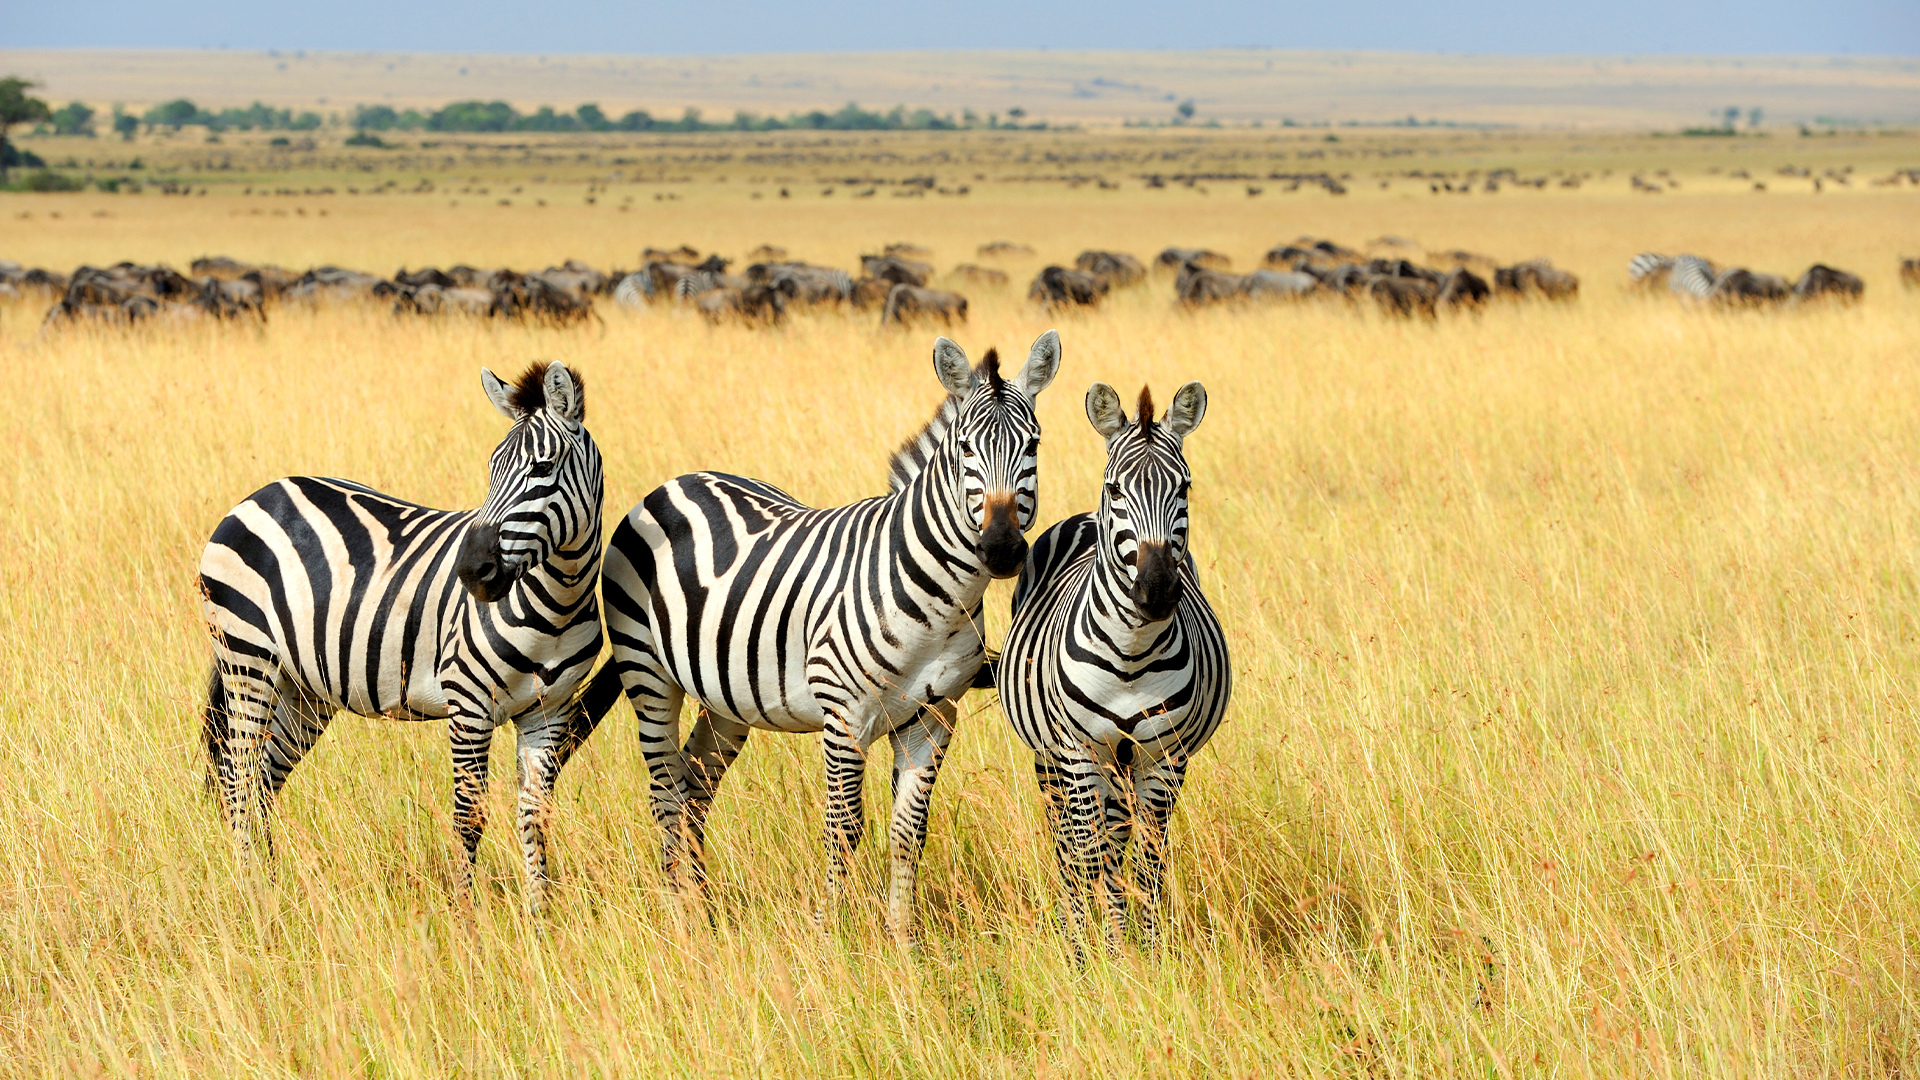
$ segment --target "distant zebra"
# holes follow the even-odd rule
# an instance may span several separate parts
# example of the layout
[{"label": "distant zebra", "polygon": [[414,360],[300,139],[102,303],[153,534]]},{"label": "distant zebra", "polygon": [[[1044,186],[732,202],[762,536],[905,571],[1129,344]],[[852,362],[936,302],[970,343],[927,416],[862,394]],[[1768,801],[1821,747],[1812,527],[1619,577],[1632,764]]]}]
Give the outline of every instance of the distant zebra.
[{"label": "distant zebra", "polygon": [[1668,277],[1676,261],[1673,257],[1652,253],[1642,253],[1633,257],[1629,262],[1628,271],[1631,284],[1637,287],[1649,290],[1659,288],[1667,284]]},{"label": "distant zebra", "polygon": [[1167,826],[1190,763],[1219,727],[1231,693],[1231,665],[1223,631],[1203,595],[1188,548],[1189,474],[1181,446],[1205,415],[1207,400],[1202,384],[1190,381],[1178,390],[1162,421],[1154,422],[1151,395],[1143,388],[1135,420],[1129,421],[1114,388],[1098,382],[1087,391],[1086,414],[1107,443],[1108,463],[1098,512],[1078,514],[1050,528],[1035,541],[1015,590],[1011,627],[995,671],[1001,702],[1016,733],[1032,750],[1073,922],[1084,934],[1091,902],[1100,897],[1113,939],[1124,932],[1128,905],[1119,870],[1134,830],[1141,832],[1132,872],[1143,903],[1140,922],[1150,937],[1158,934]]},{"label": "distant zebra", "polygon": [[1705,300],[1712,294],[1716,276],[1715,267],[1707,260],[1697,256],[1683,254],[1674,259],[1668,285],[1671,292],[1684,299]]},{"label": "distant zebra", "polygon": [[[1036,507],[1039,430],[1033,402],[1054,376],[1061,356],[1058,334],[1050,330],[1037,339],[1019,375],[1003,380],[993,350],[975,370],[955,342],[940,337],[932,350],[935,373],[950,395],[925,429],[894,455],[889,494],[835,509],[813,510],[765,482],[716,473],[684,475],[653,491],[618,524],[611,540],[603,586],[613,658],[592,688],[617,679],[636,709],[655,819],[664,832],[661,861],[676,889],[704,888],[703,829],[718,784],[752,730],[823,733],[827,796],[824,832],[832,893],[844,890],[850,857],[865,835],[862,784],[869,745],[886,736],[894,749],[888,925],[902,941],[910,937],[915,876],[926,833],[928,802],[955,723],[956,702],[981,671],[984,660],[980,603],[990,579],[1018,573]],[[682,745],[679,713],[688,694],[698,703],[698,720]]]},{"label": "distant zebra", "polygon": [[514,423],[491,456],[488,500],[476,511],[442,511],[421,507],[344,480],[297,476],[269,484],[236,506],[216,528],[199,564],[199,578],[216,653],[203,722],[211,770],[241,848],[268,836],[266,812],[292,770],[321,736],[336,710],[408,720],[446,718],[453,751],[453,819],[464,850],[457,878],[462,897],[470,897],[473,866],[485,819],[484,797],[491,735],[502,722],[516,724],[520,790],[518,812],[530,911],[540,911],[547,891],[544,821],[557,774],[585,731],[571,705],[574,694],[603,643],[596,595],[601,557],[603,481],[601,455],[584,426],[583,383],[562,364],[536,363],[511,387],[483,368],[487,398]]}]

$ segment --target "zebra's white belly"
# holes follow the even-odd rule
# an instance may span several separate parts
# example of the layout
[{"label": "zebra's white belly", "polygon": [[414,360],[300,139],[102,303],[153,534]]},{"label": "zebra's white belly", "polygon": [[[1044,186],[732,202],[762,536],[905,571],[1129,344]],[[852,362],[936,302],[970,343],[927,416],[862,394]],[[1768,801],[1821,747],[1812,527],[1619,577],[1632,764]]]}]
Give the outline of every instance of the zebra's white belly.
[{"label": "zebra's white belly", "polygon": [[1190,672],[1171,672],[1154,679],[1125,681],[1106,669],[1088,665],[1068,664],[1062,674],[1111,714],[1122,717],[1118,722],[1108,715],[1087,711],[1062,692],[1057,699],[1060,709],[1073,718],[1073,725],[1090,740],[1109,746],[1117,746],[1125,739],[1147,744],[1183,727],[1195,715],[1197,702],[1191,697],[1169,708],[1169,699],[1180,697],[1190,680]]}]

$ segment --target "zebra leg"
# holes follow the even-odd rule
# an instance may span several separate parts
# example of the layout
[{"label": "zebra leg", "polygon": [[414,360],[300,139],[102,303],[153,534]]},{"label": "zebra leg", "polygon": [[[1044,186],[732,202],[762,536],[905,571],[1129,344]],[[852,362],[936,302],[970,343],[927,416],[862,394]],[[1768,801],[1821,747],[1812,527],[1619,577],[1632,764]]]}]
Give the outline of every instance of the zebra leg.
[{"label": "zebra leg", "polygon": [[1036,770],[1047,801],[1056,858],[1067,899],[1067,919],[1062,926],[1079,956],[1080,943],[1088,934],[1089,902],[1102,865],[1101,851],[1103,802],[1099,785],[1100,765],[1082,751],[1053,750],[1036,752]]},{"label": "zebra leg", "polygon": [[[1100,811],[1098,889],[1106,917],[1106,930],[1110,947],[1118,947],[1125,937],[1129,903],[1123,865],[1134,828],[1136,805],[1134,779],[1135,770],[1129,760],[1115,763],[1101,763],[1096,774]],[[1122,743],[1129,750],[1132,744]]]},{"label": "zebra leg", "polygon": [[237,848],[243,853],[250,852],[256,839],[271,853],[271,835],[266,816],[265,755],[271,720],[277,710],[283,685],[278,673],[240,662],[238,657],[224,657],[219,664],[224,697],[221,707],[226,719],[226,734],[219,767],[228,820]]},{"label": "zebra leg", "polygon": [[698,887],[697,847],[689,831],[686,811],[693,787],[680,738],[680,712],[685,693],[663,679],[658,687],[636,693],[630,680],[627,684],[636,713],[640,748],[649,772],[649,795],[652,814],[662,832],[661,867],[669,886],[679,893]]},{"label": "zebra leg", "polygon": [[927,835],[929,800],[957,721],[957,704],[951,700],[942,700],[924,707],[913,719],[890,734],[893,757],[893,803],[889,829],[891,845],[891,874],[888,903],[888,925],[898,943],[911,946],[917,872]]},{"label": "zebra leg", "polygon": [[474,876],[479,845],[486,825],[486,797],[491,739],[494,725],[486,711],[472,703],[450,700],[448,722],[453,770],[453,818],[455,830],[463,849],[456,868],[456,893],[462,903],[472,905]]},{"label": "zebra leg", "polygon": [[520,719],[516,726],[516,753],[519,786],[517,804],[517,815],[526,879],[526,907],[530,915],[539,916],[544,909],[549,883],[545,827],[551,815],[555,784],[563,759],[558,743],[565,734],[569,712],[563,708],[557,713],[540,711]]},{"label": "zebra leg", "polygon": [[866,826],[862,790],[866,760],[865,751],[850,733],[843,718],[830,714],[822,734],[826,786],[823,838],[829,865],[828,887],[831,898],[837,900],[844,896],[852,857],[863,839]]},{"label": "zebra leg", "polygon": [[1136,779],[1135,792],[1140,843],[1134,855],[1133,870],[1135,885],[1143,898],[1140,923],[1143,936],[1155,944],[1160,940],[1167,823],[1178,802],[1184,782],[1186,767],[1184,759],[1166,759],[1148,768]]},{"label": "zebra leg", "polygon": [[264,787],[263,804],[270,810],[291,772],[314,746],[330,724],[334,711],[332,705],[318,696],[289,686],[283,690],[274,710],[267,742],[262,758]]},{"label": "zebra leg", "polygon": [[703,706],[683,750],[689,789],[681,818],[692,885],[703,892],[706,885],[704,841],[704,824],[724,774],[743,749],[751,728],[733,719],[715,717]]}]

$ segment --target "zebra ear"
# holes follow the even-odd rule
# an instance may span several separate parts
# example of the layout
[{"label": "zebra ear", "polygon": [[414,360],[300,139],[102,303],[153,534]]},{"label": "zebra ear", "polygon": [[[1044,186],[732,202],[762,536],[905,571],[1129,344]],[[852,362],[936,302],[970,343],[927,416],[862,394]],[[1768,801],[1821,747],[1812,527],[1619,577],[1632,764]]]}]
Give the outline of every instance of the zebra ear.
[{"label": "zebra ear", "polygon": [[1085,403],[1087,415],[1094,429],[1104,438],[1109,439],[1127,426],[1128,422],[1120,396],[1114,388],[1103,382],[1095,382],[1087,392]]},{"label": "zebra ear", "polygon": [[1021,393],[1031,402],[1051,383],[1057,373],[1061,357],[1061,345],[1057,330],[1049,329],[1033,342],[1029,357],[1014,381]]},{"label": "zebra ear", "polygon": [[1172,432],[1183,439],[1199,426],[1205,414],[1207,406],[1207,394],[1202,384],[1196,380],[1183,385],[1176,392],[1162,422]]},{"label": "zebra ear", "polygon": [[543,388],[548,409],[558,419],[574,425],[582,424],[584,417],[584,394],[578,379],[560,362],[556,361],[549,366],[545,374]]},{"label": "zebra ear", "polygon": [[487,396],[497,410],[510,420],[518,422],[524,415],[511,405],[512,389],[489,370],[483,367],[482,372],[483,388]]},{"label": "zebra ear", "polygon": [[971,390],[975,381],[973,369],[964,352],[956,343],[943,336],[936,339],[933,352],[933,363],[937,378],[950,394],[962,397]]}]

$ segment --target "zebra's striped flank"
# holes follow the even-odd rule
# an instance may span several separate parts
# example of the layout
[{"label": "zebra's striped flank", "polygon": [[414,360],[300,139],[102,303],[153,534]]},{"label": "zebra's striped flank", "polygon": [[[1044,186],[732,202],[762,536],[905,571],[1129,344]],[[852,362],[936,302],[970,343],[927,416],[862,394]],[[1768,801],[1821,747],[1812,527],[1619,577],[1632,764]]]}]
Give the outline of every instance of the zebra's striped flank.
[{"label": "zebra's striped flank", "polygon": [[546,890],[545,815],[557,774],[584,729],[571,700],[603,643],[596,592],[601,560],[602,462],[584,424],[584,395],[578,378],[558,363],[536,365],[512,387],[483,370],[486,394],[514,423],[491,457],[488,499],[477,511],[427,509],[346,480],[294,476],[265,486],[234,508],[217,527],[201,559],[198,576],[214,641],[214,667],[205,717],[207,750],[232,828],[242,849],[267,834],[266,813],[289,775],[339,710],[403,720],[446,719],[452,746],[454,822],[464,848],[458,883],[466,896],[482,831],[489,745],[496,726],[515,723],[521,777],[518,814],[531,911],[541,910]]},{"label": "zebra's striped flank", "polygon": [[[663,832],[662,862],[675,886],[698,888],[704,883],[702,835],[714,791],[751,730],[823,733],[827,792],[824,835],[835,893],[844,887],[849,859],[865,833],[861,788],[869,745],[884,737],[892,743],[894,778],[888,923],[902,938],[910,932],[915,875],[926,832],[928,801],[955,722],[955,700],[967,690],[984,662],[980,602],[989,580],[1018,572],[1037,501],[1038,424],[1033,403],[1058,370],[1059,336],[1050,330],[1036,341],[1019,375],[1003,380],[994,353],[976,371],[956,344],[942,337],[934,347],[934,370],[950,395],[926,429],[896,456],[888,495],[833,509],[813,510],[765,482],[717,473],[683,475],[650,493],[613,531],[603,586],[614,661],[595,682],[617,677],[637,712],[642,752],[650,770],[652,811]],[[688,695],[698,704],[698,720],[682,744],[679,713]]]},{"label": "zebra's striped flank", "polygon": [[1014,594],[1012,623],[995,671],[1002,705],[1015,732],[1032,750],[1073,922],[1085,931],[1089,904],[1099,898],[1113,939],[1125,929],[1128,898],[1119,873],[1135,831],[1141,841],[1133,854],[1133,878],[1143,898],[1142,927],[1157,935],[1168,819],[1175,807],[1193,756],[1211,739],[1222,719],[1231,693],[1231,667],[1225,635],[1202,593],[1188,545],[1189,472],[1181,446],[1205,415],[1206,395],[1200,383],[1182,386],[1162,422],[1153,421],[1151,399],[1143,389],[1137,418],[1129,422],[1117,393],[1101,382],[1089,389],[1086,405],[1092,425],[1107,440],[1108,458],[1099,510],[1067,519],[1047,530],[1033,545]]}]

